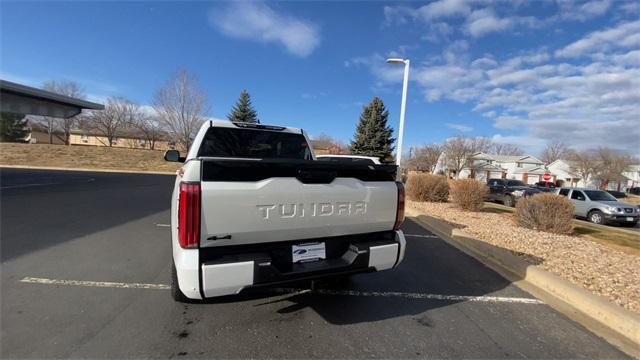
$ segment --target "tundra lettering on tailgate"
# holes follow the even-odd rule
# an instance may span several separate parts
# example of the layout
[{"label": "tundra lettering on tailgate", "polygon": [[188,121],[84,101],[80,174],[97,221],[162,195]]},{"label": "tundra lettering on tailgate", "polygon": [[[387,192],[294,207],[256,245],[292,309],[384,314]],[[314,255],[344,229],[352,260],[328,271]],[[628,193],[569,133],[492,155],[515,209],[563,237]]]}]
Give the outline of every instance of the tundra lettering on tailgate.
[{"label": "tundra lettering on tailgate", "polygon": [[278,218],[293,218],[309,216],[311,217],[320,216],[354,216],[367,214],[367,203],[363,201],[356,201],[354,202],[317,203],[301,204],[275,204],[255,205],[258,211],[258,215],[263,219]]}]

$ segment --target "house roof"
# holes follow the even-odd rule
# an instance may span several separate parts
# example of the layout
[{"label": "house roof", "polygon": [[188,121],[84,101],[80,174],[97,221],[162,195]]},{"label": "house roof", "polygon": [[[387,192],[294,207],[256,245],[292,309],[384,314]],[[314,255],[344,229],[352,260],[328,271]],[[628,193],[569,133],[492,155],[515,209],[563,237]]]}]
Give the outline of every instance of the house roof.
[{"label": "house roof", "polygon": [[552,175],[556,175],[546,169],[542,166],[528,166],[530,167],[525,167],[516,169],[514,172],[515,174],[519,174],[523,173],[541,175],[548,172]]},{"label": "house roof", "polygon": [[482,152],[477,152],[472,155],[472,158],[479,160],[492,160],[505,163],[512,162],[520,162],[542,164],[544,162],[530,155],[501,155],[489,154]]},{"label": "house roof", "polygon": [[530,155],[515,155],[517,156],[509,155],[490,155],[492,156],[494,160],[501,162],[517,162],[534,163],[538,163],[542,164],[544,162]]},{"label": "house roof", "polygon": [[3,80],[0,80],[0,110],[8,112],[24,114],[29,114],[62,118],[68,118],[80,114],[83,109],[98,110],[104,110],[104,105],[66,96],[48,91]]}]

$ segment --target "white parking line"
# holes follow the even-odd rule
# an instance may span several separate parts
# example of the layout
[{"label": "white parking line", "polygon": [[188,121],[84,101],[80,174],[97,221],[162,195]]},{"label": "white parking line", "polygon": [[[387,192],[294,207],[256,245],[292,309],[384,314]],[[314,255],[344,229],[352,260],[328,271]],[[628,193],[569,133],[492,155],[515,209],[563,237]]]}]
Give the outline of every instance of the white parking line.
[{"label": "white parking line", "polygon": [[310,290],[303,290],[291,288],[276,288],[272,291],[283,293],[311,293],[325,295],[352,296],[375,297],[389,297],[415,299],[427,299],[434,300],[457,301],[486,302],[501,302],[512,303],[535,304],[544,304],[539,299],[484,296],[445,295],[439,294],[413,293],[397,292],[385,292],[345,290],[318,289]]},{"label": "white parking line", "polygon": [[29,277],[25,277],[19,282],[36,284],[59,285],[79,286],[90,287],[117,288],[127,288],[150,289],[159,289],[163,290],[170,289],[170,286],[165,284],[156,284],[134,283],[108,282],[85,281],[75,280],[63,280]]},{"label": "white parking line", "polygon": [[[312,294],[340,296],[374,297],[397,298],[454,301],[505,303],[536,304],[545,304],[538,299],[526,298],[483,296],[449,295],[420,293],[394,292],[361,291],[349,290],[315,289],[277,288],[265,288],[265,292],[273,292],[279,294]],[[70,280],[61,280],[29,277],[25,277],[19,282],[35,284],[78,286],[91,287],[114,288],[155,289],[164,290],[170,289],[170,285],[162,284],[128,283],[114,282],[105,282]]]},{"label": "white parking line", "polygon": [[171,225],[169,224],[156,224],[157,227],[171,227]]},{"label": "white parking line", "polygon": [[430,238],[439,238],[438,236],[434,235],[430,235],[412,234],[404,234],[405,237],[413,237]]}]

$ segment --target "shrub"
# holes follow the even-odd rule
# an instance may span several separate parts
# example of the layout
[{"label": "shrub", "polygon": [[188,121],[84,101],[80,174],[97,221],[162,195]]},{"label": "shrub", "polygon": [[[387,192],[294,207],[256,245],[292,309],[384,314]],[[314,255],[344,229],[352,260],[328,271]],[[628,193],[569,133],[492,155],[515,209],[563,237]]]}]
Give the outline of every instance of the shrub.
[{"label": "shrub", "polygon": [[478,211],[482,209],[488,190],[486,185],[479,181],[472,179],[462,179],[460,180],[453,180],[451,183],[451,194],[453,202],[461,209],[471,211]]},{"label": "shrub", "polygon": [[565,197],[548,193],[542,193],[526,198],[519,199],[516,205],[515,216],[517,224],[523,227],[531,229],[560,234],[568,234],[572,232],[572,221],[574,217],[574,206],[570,200]]},{"label": "shrub", "polygon": [[445,177],[431,174],[409,174],[406,184],[406,191],[407,195],[411,200],[433,202],[447,202],[449,194],[449,186]]}]

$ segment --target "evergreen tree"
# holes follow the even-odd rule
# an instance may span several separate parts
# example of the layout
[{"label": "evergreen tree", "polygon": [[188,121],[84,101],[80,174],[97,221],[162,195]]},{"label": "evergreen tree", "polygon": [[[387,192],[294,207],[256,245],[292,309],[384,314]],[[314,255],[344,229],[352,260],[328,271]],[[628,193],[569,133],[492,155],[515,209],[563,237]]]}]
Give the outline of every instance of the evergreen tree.
[{"label": "evergreen tree", "polygon": [[24,114],[18,114],[14,113],[2,112],[0,115],[0,141],[5,142],[15,142],[20,141],[25,139],[29,133],[29,130],[27,128],[27,120]]},{"label": "evergreen tree", "polygon": [[236,104],[232,109],[231,113],[227,116],[230,121],[235,122],[255,123],[259,124],[260,122],[257,116],[257,114],[251,103],[250,94],[244,89],[240,94],[240,96]]},{"label": "evergreen tree", "polygon": [[390,159],[392,156],[394,138],[392,138],[393,130],[387,125],[388,113],[382,100],[375,96],[372,101],[364,108],[361,114],[354,138],[350,145],[351,153],[356,155],[377,156],[383,159]]}]

